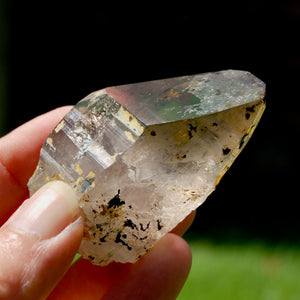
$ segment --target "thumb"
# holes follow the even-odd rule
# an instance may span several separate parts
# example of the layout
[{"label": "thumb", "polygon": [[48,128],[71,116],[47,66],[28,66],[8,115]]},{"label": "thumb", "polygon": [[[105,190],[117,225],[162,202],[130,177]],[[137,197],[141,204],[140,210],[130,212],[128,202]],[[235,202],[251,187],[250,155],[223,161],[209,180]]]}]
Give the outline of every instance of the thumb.
[{"label": "thumb", "polygon": [[64,274],[70,265],[75,254],[80,244],[83,232],[83,223],[78,204],[78,199],[71,187],[62,182],[56,181],[45,185],[30,198],[23,203],[19,208],[2,227],[0,230],[0,299],[44,299],[52,290]]}]

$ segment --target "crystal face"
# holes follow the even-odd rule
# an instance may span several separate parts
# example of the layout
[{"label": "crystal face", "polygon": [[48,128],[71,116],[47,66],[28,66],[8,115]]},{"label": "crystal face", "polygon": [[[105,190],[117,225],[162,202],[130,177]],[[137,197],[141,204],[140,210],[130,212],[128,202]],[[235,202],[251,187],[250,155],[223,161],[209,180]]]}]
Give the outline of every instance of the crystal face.
[{"label": "crystal face", "polygon": [[48,137],[41,150],[39,163],[28,184],[31,194],[49,181],[61,180],[69,184],[80,196],[80,204],[85,216],[85,233],[80,248],[80,253],[95,264],[106,265],[112,261],[123,262],[134,262],[144,254],[164,235],[172,229],[208,197],[250,138],[264,110],[265,84],[250,73],[243,71],[228,70],[218,72],[153,81],[106,88],[91,94],[82,100],[69,112]]}]

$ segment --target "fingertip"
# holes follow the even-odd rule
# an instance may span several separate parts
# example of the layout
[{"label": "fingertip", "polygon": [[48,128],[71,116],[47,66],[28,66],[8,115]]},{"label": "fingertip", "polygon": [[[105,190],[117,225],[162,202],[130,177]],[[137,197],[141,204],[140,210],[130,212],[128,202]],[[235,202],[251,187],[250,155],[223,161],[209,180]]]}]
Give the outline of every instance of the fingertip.
[{"label": "fingertip", "polygon": [[[156,261],[163,267],[163,271],[167,272],[170,284],[172,282],[174,283],[169,285],[169,292],[166,287],[166,293],[173,294],[177,295],[180,291],[184,284],[187,278],[191,268],[192,262],[192,253],[190,247],[186,241],[182,238],[176,234],[172,233],[168,233],[157,245],[149,254],[155,256],[151,259]],[[157,275],[159,276],[159,272]]]},{"label": "fingertip", "polygon": [[23,203],[5,224],[5,228],[8,226],[15,228],[27,235],[35,235],[42,240],[55,236],[69,224],[79,217],[81,213],[78,201],[79,199],[77,195],[69,185],[61,181],[52,181],[41,187],[33,196]]},{"label": "fingertip", "polygon": [[24,299],[44,299],[49,295],[64,275],[71,265],[71,263],[80,245],[83,233],[83,218],[80,216],[57,235],[41,242],[33,247],[32,248],[34,255],[28,267],[24,273],[24,278],[28,278],[21,294]]},{"label": "fingertip", "polygon": [[101,267],[91,264],[91,262],[82,258],[81,258],[75,262],[62,279],[47,299],[51,300],[62,299],[73,299],[74,295],[78,297],[75,299],[94,299],[96,294],[99,299],[103,297],[108,290],[115,287],[117,282],[118,275],[122,273],[122,271],[126,269],[127,265],[119,263],[112,263],[106,266]]},{"label": "fingertip", "polygon": [[7,286],[4,292],[0,290],[0,299],[4,293],[14,295],[16,292],[20,298],[37,299],[48,295],[69,267],[79,247],[82,238],[84,225],[78,203],[78,197],[68,185],[62,182],[55,181],[45,185],[30,198],[24,202],[5,224],[0,228],[0,288],[4,280]]},{"label": "fingertip", "polygon": [[184,236],[183,235],[189,228],[192,224],[196,216],[196,210],[194,210],[182,221],[170,232],[173,233],[174,233],[180,236]]},{"label": "fingertip", "polygon": [[149,299],[176,299],[186,280],[191,267],[192,256],[191,251],[187,243],[179,236],[168,232],[154,247],[151,251],[134,264],[129,264],[122,274],[117,279],[118,285],[118,289],[114,289],[108,292],[103,299],[141,299],[145,300]]},{"label": "fingertip", "polygon": [[167,244],[164,245],[164,252],[167,249],[172,252],[172,256],[176,259],[178,268],[180,268],[183,273],[187,275],[188,275],[189,272],[191,267],[192,261],[192,253],[190,247],[186,241],[175,233],[168,233],[164,239],[163,238],[163,242]]}]

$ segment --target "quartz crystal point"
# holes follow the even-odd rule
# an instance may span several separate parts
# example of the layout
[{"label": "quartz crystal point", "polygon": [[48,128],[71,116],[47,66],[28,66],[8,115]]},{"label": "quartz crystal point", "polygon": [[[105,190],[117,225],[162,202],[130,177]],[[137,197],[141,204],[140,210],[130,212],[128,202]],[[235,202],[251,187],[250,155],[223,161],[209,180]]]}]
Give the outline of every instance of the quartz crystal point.
[{"label": "quartz crystal point", "polygon": [[95,264],[106,265],[112,261],[123,262],[134,262],[144,254],[164,235],[172,229],[208,197],[243,148],[253,132],[264,110],[265,84],[249,72],[232,70],[153,81],[106,88],[91,94],[82,100],[69,112],[48,137],[41,150],[39,163],[28,184],[31,194],[49,181],[61,180],[69,184],[80,196],[80,204],[85,216],[85,233],[80,248],[80,253]]}]

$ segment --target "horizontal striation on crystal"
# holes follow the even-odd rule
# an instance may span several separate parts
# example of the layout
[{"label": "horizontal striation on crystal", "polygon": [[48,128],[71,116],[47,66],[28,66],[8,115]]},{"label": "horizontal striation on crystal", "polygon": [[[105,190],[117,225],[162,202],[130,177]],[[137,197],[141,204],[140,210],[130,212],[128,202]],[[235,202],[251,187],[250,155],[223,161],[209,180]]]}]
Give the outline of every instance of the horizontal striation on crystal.
[{"label": "horizontal striation on crystal", "polygon": [[132,84],[107,88],[93,93],[82,100],[67,114],[46,140],[41,151],[40,160],[35,172],[28,184],[31,194],[47,182],[54,180],[62,180],[70,184],[80,196],[80,204],[85,216],[85,233],[80,249],[80,253],[95,264],[106,265],[112,261],[123,262],[134,262],[143,255],[164,235],[172,229],[208,197],[250,138],[261,117],[265,107],[264,99],[265,89],[264,83],[248,72],[242,71],[228,70],[224,71]]}]

